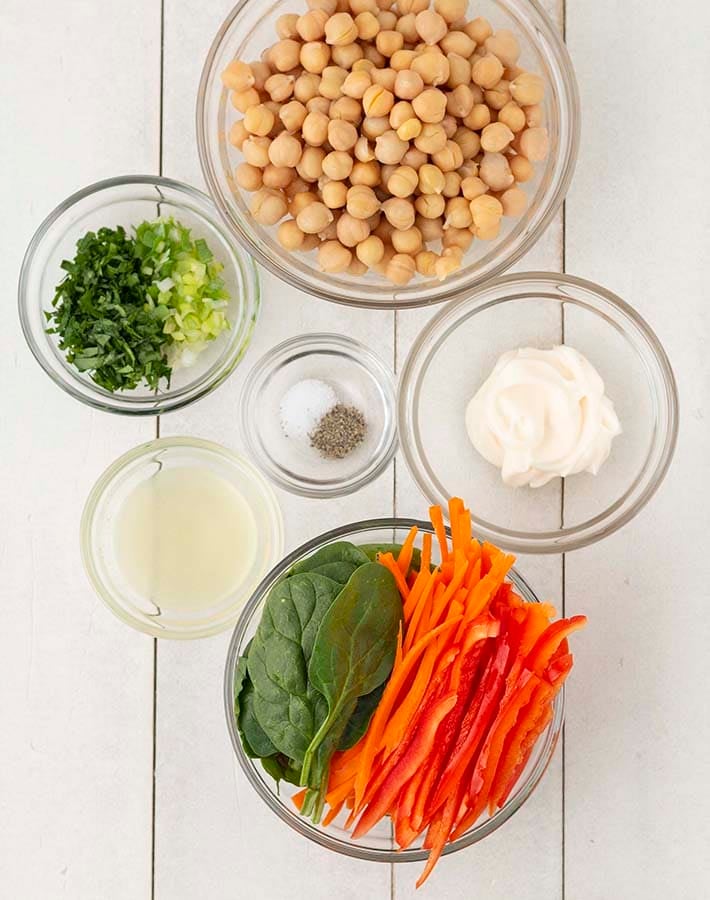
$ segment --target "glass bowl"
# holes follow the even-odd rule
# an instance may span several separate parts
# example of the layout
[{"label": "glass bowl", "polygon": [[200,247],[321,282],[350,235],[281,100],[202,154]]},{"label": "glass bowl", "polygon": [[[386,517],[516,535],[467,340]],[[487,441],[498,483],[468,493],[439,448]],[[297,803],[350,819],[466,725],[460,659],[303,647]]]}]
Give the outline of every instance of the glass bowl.
[{"label": "glass bowl", "polygon": [[[384,819],[365,837],[354,841],[344,828],[345,810],[326,829],[300,816],[290,800],[297,788],[284,782],[278,788],[256,760],[251,759],[243,751],[233,716],[235,666],[258,626],[266,597],[274,584],[299,560],[336,541],[345,540],[358,544],[389,542],[401,543],[413,525],[417,525],[421,533],[432,532],[431,523],[403,518],[381,518],[342,526],[313,539],[288,555],[266,576],[247,603],[238,621],[229,647],[225,671],[224,696],[227,725],[238,763],[258,795],[275,814],[301,835],[331,850],[356,858],[378,862],[396,863],[426,860],[428,853],[421,845],[421,838],[406,850],[395,850],[389,823]],[[514,814],[530,796],[542,777],[553,755],[562,727],[564,716],[564,688],[554,700],[553,717],[545,732],[541,735],[525,768],[504,806],[492,816],[483,818],[456,841],[446,846],[444,853],[449,854],[478,842],[496,830]],[[516,590],[527,602],[538,602],[538,598],[520,575],[513,569],[509,577]]]},{"label": "glass bowl", "polygon": [[[397,445],[395,409],[395,391],[392,374],[375,353],[355,340],[335,334],[299,335],[282,343],[263,356],[247,376],[241,398],[242,429],[250,457],[274,483],[294,493],[309,497],[332,497],[354,492],[380,475],[394,455]],[[281,423],[280,404],[286,392],[303,379],[316,379],[332,386],[339,402],[357,407],[365,416],[367,431],[362,443],[342,459],[326,459],[305,440],[287,436]]]},{"label": "glass bowl", "polygon": [[[258,273],[252,259],[238,248],[206,195],[186,184],[155,176],[124,176],[95,183],[72,195],[55,209],[38,228],[26,251],[20,274],[18,299],[21,325],[30,349],[41,366],[54,382],[73,397],[97,409],[129,415],[156,415],[183,407],[212,391],[229,376],[241,359],[250,341],[261,303]],[[156,392],[146,386],[131,391],[111,393],[95,384],[89,376],[67,363],[58,346],[58,335],[47,335],[44,311],[50,309],[56,286],[65,274],[60,267],[62,260],[74,258],[77,240],[89,230],[122,225],[128,233],[143,220],[151,220],[160,216],[172,216],[191,229],[194,237],[203,237],[224,267],[222,275],[232,299],[226,311],[232,327],[208,345],[191,368],[175,368],[169,389],[161,386]]]},{"label": "glass bowl", "polygon": [[[598,285],[565,275],[527,273],[499,278],[483,288],[466,294],[439,311],[418,336],[402,369],[398,400],[398,423],[404,457],[417,485],[430,502],[446,504],[448,496],[472,497],[474,531],[497,545],[523,553],[560,553],[586,546],[610,534],[628,522],[645,506],[664,478],[675,449],[678,424],[678,398],[673,372],[662,346],[646,322],[623,300]],[[545,349],[564,342],[582,352],[601,375],[624,430],[613,441],[610,457],[596,476],[584,473],[552,481],[542,488],[512,488],[502,483],[499,470],[479,455],[468,439],[464,423],[465,407],[503,352],[529,346]]]},{"label": "glass bowl", "polygon": [[[246,601],[265,574],[283,554],[283,526],[281,512],[271,487],[262,476],[248,461],[217,444],[192,437],[171,437],[154,440],[140,445],[118,458],[99,478],[88,496],[81,520],[81,552],[85,569],[95,591],[118,618],[135,628],[155,637],[181,639],[205,637],[233,626]],[[189,609],[159,607],[136,591],[123,573],[117,557],[116,524],[124,502],[136,487],[163,470],[186,466],[205,467],[229,483],[248,507],[253,517],[258,538],[253,559],[239,583],[234,585],[229,593],[213,605]]]},{"label": "glass bowl", "polygon": [[292,253],[284,250],[276,239],[276,229],[257,225],[249,212],[250,195],[235,184],[233,173],[242,156],[227,138],[231,125],[239,118],[220,79],[221,71],[235,58],[254,62],[265,48],[276,42],[275,23],[280,14],[297,12],[298,4],[285,0],[264,4],[254,0],[243,0],[234,7],[218,31],[203,68],[197,103],[197,130],[200,161],[208,189],[229,228],[257,261],[283,280],[308,293],[343,304],[376,308],[415,307],[447,300],[503,272],[528,251],[549,224],[567,192],[575,166],[579,136],[579,100],[573,68],[561,38],[546,13],[535,0],[482,0],[471,7],[471,15],[487,17],[496,28],[511,28],[520,39],[522,65],[542,75],[547,85],[543,106],[550,137],[550,152],[546,162],[537,165],[535,178],[525,186],[529,198],[528,209],[519,220],[505,219],[499,238],[493,242],[474,241],[465,258],[461,270],[442,281],[418,277],[405,286],[396,286],[374,273],[360,276],[326,274],[318,270],[316,253]]}]

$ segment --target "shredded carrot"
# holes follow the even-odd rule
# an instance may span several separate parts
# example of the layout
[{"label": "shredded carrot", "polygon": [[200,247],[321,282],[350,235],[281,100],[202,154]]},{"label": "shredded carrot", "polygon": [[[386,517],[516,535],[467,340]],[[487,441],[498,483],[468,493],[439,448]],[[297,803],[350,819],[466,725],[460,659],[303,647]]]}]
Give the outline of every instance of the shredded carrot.
[{"label": "shredded carrot", "polygon": [[303,788],[292,796],[292,801],[298,810],[300,811],[303,805],[307,792],[307,788]]},{"label": "shredded carrot", "polygon": [[429,511],[431,520],[439,545],[442,563],[445,563],[449,557],[449,552],[445,526],[441,507],[437,506],[432,506]]},{"label": "shredded carrot", "polygon": [[395,579],[399,593],[404,600],[409,596],[409,587],[402,572],[396,561],[391,553],[380,553],[378,556],[378,562],[390,571]]},{"label": "shredded carrot", "polygon": [[409,533],[402,546],[397,558],[397,563],[403,576],[406,576],[410,569],[412,560],[415,540],[418,533],[418,528],[416,525],[411,528]]}]

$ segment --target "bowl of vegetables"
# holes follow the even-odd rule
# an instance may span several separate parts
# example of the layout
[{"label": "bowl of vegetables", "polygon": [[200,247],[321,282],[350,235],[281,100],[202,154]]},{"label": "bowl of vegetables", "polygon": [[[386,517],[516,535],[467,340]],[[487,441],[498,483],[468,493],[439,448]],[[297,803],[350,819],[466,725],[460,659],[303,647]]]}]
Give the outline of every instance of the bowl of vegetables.
[{"label": "bowl of vegetables", "polygon": [[566,636],[587,622],[582,615],[554,621],[554,607],[542,602],[512,566],[514,557],[471,537],[471,515],[460,500],[450,501],[451,529],[445,529],[441,507],[432,507],[432,523],[396,518],[348,524],[319,536],[291,553],[266,577],[242,611],[229,648],[224,685],[227,724],[237,759],[249,782],[269,808],[299,834],[331,850],[365,860],[389,862],[427,861],[419,883],[425,881],[439,857],[480,841],[509,819],[531,795],[550,762],[563,724],[563,683],[573,664]]},{"label": "bowl of vegetables", "polygon": [[155,176],[126,176],[95,183],[69,197],[45,218],[30,242],[21,268],[18,296],[21,325],[31,351],[50,378],[70,395],[98,409],[130,415],[155,415],[183,407],[216,388],[235,368],[249,344],[260,306],[260,291],[257,270],[250,257],[239,250],[220,220],[208,197],[188,185]]}]

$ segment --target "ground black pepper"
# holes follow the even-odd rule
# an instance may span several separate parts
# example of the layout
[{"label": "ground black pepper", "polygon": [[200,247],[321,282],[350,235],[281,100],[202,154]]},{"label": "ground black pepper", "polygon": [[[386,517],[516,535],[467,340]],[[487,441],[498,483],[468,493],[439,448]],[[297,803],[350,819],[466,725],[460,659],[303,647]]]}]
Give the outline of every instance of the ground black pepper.
[{"label": "ground black pepper", "polygon": [[363,442],[367,429],[366,421],[361,411],[355,407],[338,403],[321,418],[315,428],[309,435],[311,446],[318,450],[326,459],[342,459]]}]

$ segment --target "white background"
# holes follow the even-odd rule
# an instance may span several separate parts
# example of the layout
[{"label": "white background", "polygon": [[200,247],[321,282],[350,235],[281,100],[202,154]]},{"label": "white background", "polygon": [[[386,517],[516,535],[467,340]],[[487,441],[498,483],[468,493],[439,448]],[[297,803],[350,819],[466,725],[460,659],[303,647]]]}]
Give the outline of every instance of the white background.
[{"label": "white background", "polygon": [[[24,248],[43,216],[70,193],[100,177],[153,171],[201,185],[193,126],[195,93],[203,58],[231,0],[137,0],[0,0],[0,420],[0,897],[15,900],[174,900],[411,898],[418,866],[387,866],[342,859],[298,838],[259,803],[235,765],[222,718],[221,680],[228,635],[193,643],[155,642],[115,621],[89,589],[78,558],[78,519],[86,495],[95,478],[114,457],[155,434],[156,421],[137,422],[91,411],[62,394],[36,366],[22,340],[15,312],[15,285]],[[677,458],[659,495],[635,522],[597,546],[570,555],[521,561],[522,572],[569,614],[587,613],[591,624],[576,643],[577,666],[570,682],[565,740],[543,784],[519,814],[485,842],[444,860],[420,895],[425,898],[475,897],[484,900],[696,900],[710,895],[710,702],[710,600],[708,395],[710,198],[710,6],[700,0],[569,0],[544,3],[566,37],[579,78],[583,115],[581,155],[565,211],[519,268],[564,270],[598,281],[634,304],[656,330],[674,364],[681,392],[682,420]],[[396,366],[429,313],[348,311],[286,289],[264,276],[264,314],[242,370],[210,398],[161,421],[162,434],[194,434],[239,448],[237,403],[242,375],[268,346],[300,331],[333,330],[356,335]],[[378,482],[353,497],[335,501],[305,501],[281,494],[289,546],[344,521],[380,514],[424,514],[425,507],[399,459]]]}]

